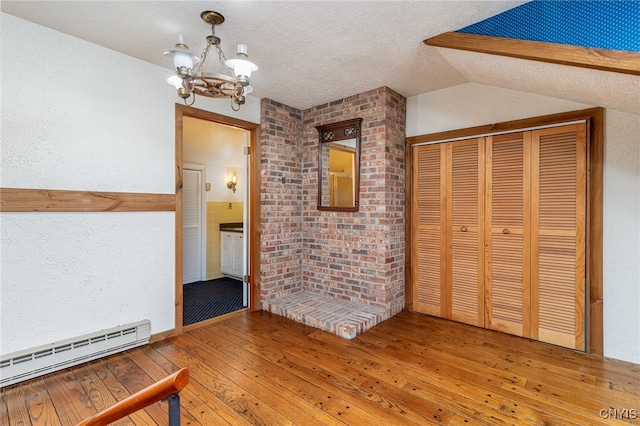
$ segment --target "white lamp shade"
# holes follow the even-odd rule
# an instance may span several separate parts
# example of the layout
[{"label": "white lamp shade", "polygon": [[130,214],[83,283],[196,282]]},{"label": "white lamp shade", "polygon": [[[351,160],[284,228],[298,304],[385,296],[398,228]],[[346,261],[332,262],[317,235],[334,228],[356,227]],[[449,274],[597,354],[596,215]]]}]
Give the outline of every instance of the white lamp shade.
[{"label": "white lamp shade", "polygon": [[173,57],[175,67],[177,68],[184,67],[189,68],[193,68],[193,59],[191,54],[187,52],[176,51]]},{"label": "white lamp shade", "polygon": [[179,77],[176,75],[174,75],[167,78],[167,83],[174,86],[177,89],[179,89],[183,87],[183,80]]},{"label": "white lamp shade", "polygon": [[189,50],[188,46],[182,43],[177,43],[175,49],[165,52],[164,56],[173,61],[176,68],[184,67],[189,69],[193,68],[194,64],[198,62],[199,58],[193,55]]},{"label": "white lamp shade", "polygon": [[252,71],[256,71],[258,67],[250,61],[248,59],[247,50],[247,46],[243,44],[238,44],[238,52],[236,58],[227,60],[225,64],[234,70],[234,76],[243,76],[250,77]]}]

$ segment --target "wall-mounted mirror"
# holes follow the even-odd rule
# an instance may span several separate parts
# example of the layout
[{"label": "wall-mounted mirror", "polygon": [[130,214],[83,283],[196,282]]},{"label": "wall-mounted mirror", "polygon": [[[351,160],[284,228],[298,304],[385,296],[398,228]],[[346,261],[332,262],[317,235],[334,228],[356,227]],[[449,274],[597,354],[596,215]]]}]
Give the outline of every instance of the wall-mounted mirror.
[{"label": "wall-mounted mirror", "polygon": [[359,204],[360,138],[362,118],[358,118],[315,127],[319,131],[318,210],[358,212]]}]

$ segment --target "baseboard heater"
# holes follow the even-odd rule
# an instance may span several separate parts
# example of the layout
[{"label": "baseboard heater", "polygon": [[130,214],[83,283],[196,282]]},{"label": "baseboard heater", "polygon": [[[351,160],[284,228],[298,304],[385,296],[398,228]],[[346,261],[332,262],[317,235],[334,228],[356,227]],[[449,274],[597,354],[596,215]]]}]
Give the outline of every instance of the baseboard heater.
[{"label": "baseboard heater", "polygon": [[0,359],[0,388],[49,373],[139,346],[147,344],[150,338],[150,320],[143,320],[138,322],[124,325],[26,350],[4,355]]}]

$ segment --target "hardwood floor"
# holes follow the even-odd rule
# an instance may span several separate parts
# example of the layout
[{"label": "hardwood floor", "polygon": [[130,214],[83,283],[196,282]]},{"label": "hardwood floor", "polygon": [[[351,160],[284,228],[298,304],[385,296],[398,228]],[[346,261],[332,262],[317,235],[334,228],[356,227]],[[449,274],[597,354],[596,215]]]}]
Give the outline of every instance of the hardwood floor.
[{"label": "hardwood floor", "polygon": [[[182,424],[225,425],[393,425],[416,424],[477,425],[583,425],[640,424],[640,365],[583,354],[562,348],[418,314],[404,312],[350,341],[263,311],[240,315],[187,332],[183,335],[2,389],[0,395],[0,425],[71,425],[183,367],[190,368],[191,381],[181,393]],[[167,403],[158,403],[116,424],[167,425]]]}]

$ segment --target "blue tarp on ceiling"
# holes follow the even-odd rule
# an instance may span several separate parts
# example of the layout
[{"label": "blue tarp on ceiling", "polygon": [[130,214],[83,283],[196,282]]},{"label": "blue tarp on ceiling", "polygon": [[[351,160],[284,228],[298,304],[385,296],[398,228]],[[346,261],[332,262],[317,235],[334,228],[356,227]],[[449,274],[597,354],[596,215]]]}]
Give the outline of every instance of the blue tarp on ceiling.
[{"label": "blue tarp on ceiling", "polygon": [[463,33],[572,45],[595,48],[640,52],[640,0],[567,0],[563,1],[543,0],[535,0],[457,31]]}]

